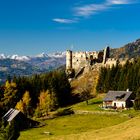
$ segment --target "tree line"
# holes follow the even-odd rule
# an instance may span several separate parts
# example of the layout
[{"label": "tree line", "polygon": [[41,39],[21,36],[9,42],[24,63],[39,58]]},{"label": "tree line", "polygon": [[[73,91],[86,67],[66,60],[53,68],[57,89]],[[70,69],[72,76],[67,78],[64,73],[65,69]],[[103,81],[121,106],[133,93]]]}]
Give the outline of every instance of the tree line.
[{"label": "tree line", "polygon": [[133,91],[136,96],[135,103],[135,107],[136,109],[140,109],[140,58],[138,58],[133,61],[134,62],[127,61],[125,65],[124,66],[120,65],[117,65],[110,68],[104,67],[101,68],[98,81],[96,88],[97,92],[100,93],[106,93],[110,90],[119,90],[126,91],[126,89],[130,89],[128,90]]},{"label": "tree line", "polygon": [[16,76],[12,79],[8,78],[4,85],[0,85],[0,111],[2,116],[5,112],[6,112],[11,108],[16,108],[23,112],[26,116],[40,115],[40,116],[48,114],[49,111],[57,109],[58,107],[62,107],[68,105],[71,101],[71,87],[65,72],[61,71],[52,71],[54,72],[49,72],[44,74],[36,75],[30,76],[32,77],[16,77]]}]

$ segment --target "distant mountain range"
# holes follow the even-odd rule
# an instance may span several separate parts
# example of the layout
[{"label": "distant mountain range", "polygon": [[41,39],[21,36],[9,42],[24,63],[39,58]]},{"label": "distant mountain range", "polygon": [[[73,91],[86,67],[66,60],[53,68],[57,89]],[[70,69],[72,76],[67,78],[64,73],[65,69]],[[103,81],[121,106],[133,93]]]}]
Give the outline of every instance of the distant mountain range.
[{"label": "distant mountain range", "polygon": [[43,53],[39,54],[35,56],[20,56],[16,54],[12,55],[10,55],[0,54],[0,59],[9,59],[23,61],[29,61],[36,58],[50,58],[48,59],[53,58],[60,58],[65,57],[65,52],[56,52],[54,53],[49,54]]},{"label": "distant mountain range", "polygon": [[43,53],[36,56],[30,57],[32,56],[26,56],[12,55],[7,56],[3,54],[0,54],[0,81],[5,81],[8,75],[15,76],[13,75],[27,76],[29,75],[42,73],[50,71],[59,67],[65,65],[65,58],[66,60],[65,52],[57,52],[55,53],[49,54]]},{"label": "distant mountain range", "polygon": [[[38,55],[34,56],[29,56],[9,55],[7,56],[3,54],[0,54],[0,81],[5,81],[8,75],[14,76],[15,75],[27,76],[29,75],[42,73],[47,72],[65,65],[66,61],[66,53],[64,52],[57,52],[50,54],[42,53]],[[135,58],[140,56],[140,39],[137,40],[131,43],[129,43],[120,48],[111,49],[110,54],[111,57],[114,58]]]}]

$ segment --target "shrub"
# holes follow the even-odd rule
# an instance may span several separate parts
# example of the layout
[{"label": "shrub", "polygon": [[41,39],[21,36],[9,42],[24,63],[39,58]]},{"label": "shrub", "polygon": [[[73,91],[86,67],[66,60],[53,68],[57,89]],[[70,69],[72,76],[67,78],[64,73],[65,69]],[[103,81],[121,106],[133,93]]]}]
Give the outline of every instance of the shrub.
[{"label": "shrub", "polygon": [[67,108],[63,109],[59,109],[56,114],[58,116],[62,116],[74,114],[74,111],[70,108]]}]

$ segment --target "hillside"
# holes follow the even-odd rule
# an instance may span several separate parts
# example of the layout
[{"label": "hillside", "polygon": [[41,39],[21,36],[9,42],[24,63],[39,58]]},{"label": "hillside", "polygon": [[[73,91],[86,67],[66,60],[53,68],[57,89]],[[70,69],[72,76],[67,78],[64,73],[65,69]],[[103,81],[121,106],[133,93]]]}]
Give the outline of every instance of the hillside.
[{"label": "hillside", "polygon": [[[98,140],[113,140],[111,139],[116,140],[139,140],[140,138],[140,128],[138,124],[140,124],[140,117],[136,117],[138,118],[134,118],[123,123],[113,126],[105,128],[104,128],[97,130],[90,131],[78,134],[73,134],[65,136],[55,137],[57,138],[52,138],[49,140],[88,140],[86,139],[91,140],[95,139]],[[40,140],[44,140],[46,139],[42,139]]]},{"label": "hillside", "polygon": [[137,40],[131,43],[129,43],[120,48],[112,49],[111,48],[110,56],[113,58],[135,58],[140,56],[140,39],[137,39]]},{"label": "hillside", "polygon": [[99,74],[99,69],[93,69],[87,72],[84,72],[84,73],[80,75],[76,78],[71,81],[71,85],[73,90],[72,92],[75,94],[81,93],[82,91],[88,89],[90,90],[92,95],[94,96],[96,93],[96,87]]},{"label": "hillside", "polygon": [[[133,109],[120,112],[108,111],[102,110],[99,106],[102,102],[102,96],[99,96],[95,98],[90,100],[89,99],[89,104],[88,106],[83,102],[71,106],[72,109],[76,111],[80,110],[87,111],[91,112],[92,113],[80,114],[76,114],[58,117],[53,119],[41,121],[44,123],[46,123],[46,125],[42,127],[38,128],[30,129],[26,131],[21,132],[21,137],[20,135],[19,140],[31,139],[38,140],[47,140],[45,139],[52,140],[95,140],[93,139],[100,140],[113,140],[111,139],[120,140],[138,140],[140,137],[140,132],[139,134],[140,128],[139,126],[140,122],[140,118],[139,114],[140,112],[138,111],[133,110]],[[43,133],[46,132],[51,132],[51,135],[47,135]],[[133,115],[133,118],[129,117]]]},{"label": "hillside", "polygon": [[22,76],[33,75],[31,74],[37,73],[35,74],[39,73],[44,72],[38,68],[40,67],[34,66],[32,65],[23,61],[14,60],[10,59],[0,59],[0,82],[4,82],[9,75],[12,76],[16,75],[17,76],[21,75]]}]

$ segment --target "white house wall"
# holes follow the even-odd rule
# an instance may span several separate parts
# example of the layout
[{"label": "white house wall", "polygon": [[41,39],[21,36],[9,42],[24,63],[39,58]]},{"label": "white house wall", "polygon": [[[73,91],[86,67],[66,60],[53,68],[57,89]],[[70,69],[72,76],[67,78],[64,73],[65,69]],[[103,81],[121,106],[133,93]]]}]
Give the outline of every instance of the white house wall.
[{"label": "white house wall", "polygon": [[122,107],[126,107],[126,102],[124,101],[113,101],[112,104],[113,107],[115,102],[116,104],[117,109],[118,108],[124,106]]}]

